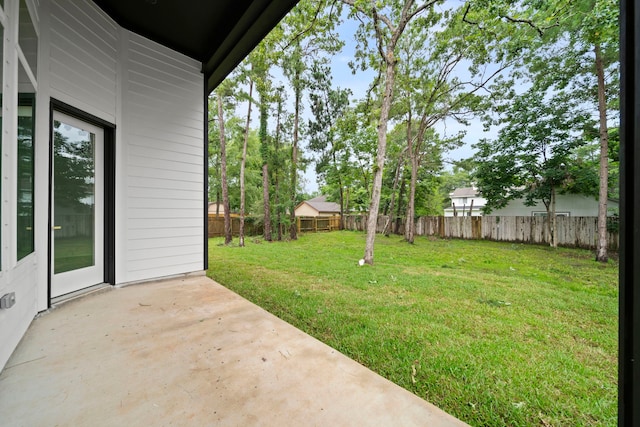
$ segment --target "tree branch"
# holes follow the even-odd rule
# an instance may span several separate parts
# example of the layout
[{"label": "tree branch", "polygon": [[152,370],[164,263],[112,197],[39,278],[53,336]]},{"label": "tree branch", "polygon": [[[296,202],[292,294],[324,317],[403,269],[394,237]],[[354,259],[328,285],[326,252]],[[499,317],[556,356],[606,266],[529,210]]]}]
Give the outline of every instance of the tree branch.
[{"label": "tree branch", "polygon": [[308,33],[313,29],[316,22],[319,14],[324,5],[324,1],[319,1],[318,6],[314,13],[313,18],[307,27],[303,29],[293,36],[289,41],[284,47],[283,50],[287,49],[304,35]]},{"label": "tree branch", "polygon": [[[534,24],[531,20],[521,19],[512,18],[512,17],[504,15],[500,15],[500,17],[510,22],[515,23],[527,24],[528,25],[535,30],[536,30],[541,37],[544,35],[543,29]],[[545,29],[551,28],[549,27],[545,27]]]}]

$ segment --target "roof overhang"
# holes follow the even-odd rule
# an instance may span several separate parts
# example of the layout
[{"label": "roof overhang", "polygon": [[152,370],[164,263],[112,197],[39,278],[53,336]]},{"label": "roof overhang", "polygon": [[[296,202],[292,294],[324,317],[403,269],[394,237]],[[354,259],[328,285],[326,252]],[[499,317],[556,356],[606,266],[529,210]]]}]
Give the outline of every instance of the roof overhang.
[{"label": "roof overhang", "polygon": [[92,0],[121,26],[131,31],[163,45],[201,62],[207,85],[207,91],[211,92],[253,49],[277,24],[299,0],[167,0]]}]

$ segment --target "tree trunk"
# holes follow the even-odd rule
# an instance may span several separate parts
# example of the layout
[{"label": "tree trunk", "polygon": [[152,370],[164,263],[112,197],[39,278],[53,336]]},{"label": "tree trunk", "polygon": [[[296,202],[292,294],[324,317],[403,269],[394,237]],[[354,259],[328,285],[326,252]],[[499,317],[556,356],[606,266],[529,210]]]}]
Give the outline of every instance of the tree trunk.
[{"label": "tree trunk", "polygon": [[277,167],[274,175],[275,179],[275,195],[276,213],[277,235],[277,240],[282,241],[283,230],[282,229],[282,209],[280,199],[280,173],[284,166],[280,162],[280,139],[281,129],[282,99],[280,96],[278,102],[277,116],[275,132],[275,157],[277,160]]},{"label": "tree trunk", "polygon": [[343,191],[343,195],[344,205],[343,212],[349,213],[350,211],[350,191],[349,187],[346,187],[344,193]]},{"label": "tree trunk", "polygon": [[596,260],[600,262],[607,262],[608,258],[607,247],[607,211],[608,189],[608,140],[607,111],[605,94],[606,90],[604,75],[604,65],[599,43],[596,43],[594,48],[596,63],[596,69],[598,85],[599,134],[600,138],[600,177],[599,196],[598,219],[598,231]]},{"label": "tree trunk", "polygon": [[294,130],[292,148],[291,177],[291,182],[290,221],[290,240],[297,240],[297,224],[295,210],[296,204],[297,182],[297,166],[298,148],[299,126],[299,121],[301,97],[301,90],[299,87],[299,70],[296,66],[296,75],[295,79],[296,83],[295,94],[295,99]]},{"label": "tree trunk", "polygon": [[403,172],[403,176],[401,181],[400,186],[398,197],[398,205],[396,215],[396,220],[393,225],[393,233],[398,235],[399,227],[399,223],[397,218],[401,218],[402,214],[403,206],[403,200],[406,188],[406,181],[404,175],[404,170]]},{"label": "tree trunk", "polygon": [[282,241],[282,218],[280,206],[280,199],[279,194],[280,190],[279,185],[279,176],[277,172],[275,174],[275,188],[274,186],[275,200],[274,200],[276,207],[276,223],[277,231],[276,233],[277,237],[277,241]]},{"label": "tree trunk", "polygon": [[240,171],[240,210],[239,233],[239,247],[245,247],[244,238],[245,203],[245,172],[249,131],[252,102],[253,80],[250,80],[249,85],[249,96],[247,116],[244,138]]},{"label": "tree trunk", "polygon": [[[274,167],[275,170],[274,175],[274,198],[276,218],[275,223],[277,229],[276,231],[277,241],[282,241],[282,221],[280,195],[280,178],[278,168]],[[279,148],[276,144],[275,151],[275,155],[277,159],[278,157]]]},{"label": "tree trunk", "polygon": [[340,217],[339,230],[343,230],[344,228],[344,211],[345,213],[344,206],[344,190],[341,178],[338,178],[339,190],[339,195],[340,213]]},{"label": "tree trunk", "polygon": [[263,238],[267,241],[272,241],[270,201],[269,182],[269,174],[268,161],[269,155],[267,131],[267,126],[268,112],[266,96],[259,89],[260,97],[260,127],[259,136],[261,145],[262,167],[263,204],[264,213],[263,211]]},{"label": "tree trunk", "polygon": [[409,243],[414,243],[415,225],[415,194],[417,182],[418,168],[419,167],[418,154],[411,149],[410,151],[411,169],[411,175],[406,217],[405,230],[405,240]]},{"label": "tree trunk", "polygon": [[267,242],[272,240],[270,205],[269,184],[268,167],[268,163],[264,163],[262,167],[262,177],[263,191],[264,221],[263,228],[264,232],[263,237]]},{"label": "tree trunk", "polygon": [[391,227],[394,219],[395,195],[398,185],[400,174],[404,160],[404,153],[401,153],[399,157],[398,162],[396,169],[393,186],[392,190],[390,203],[388,211],[389,215],[384,229],[384,234],[387,238],[390,234]]},{"label": "tree trunk", "polygon": [[385,87],[378,128],[378,141],[376,161],[374,168],[373,184],[367,226],[367,231],[364,258],[364,262],[368,264],[373,264],[374,254],[374,247],[381,192],[383,172],[386,154],[388,120],[393,96],[393,91],[395,76],[395,70],[396,62],[393,53],[393,49],[387,49]]},{"label": "tree trunk", "polygon": [[556,197],[555,188],[556,187],[552,186],[551,191],[551,214],[550,212],[551,218],[551,245],[553,248],[557,248],[557,227],[556,204]]},{"label": "tree trunk", "polygon": [[224,222],[225,246],[232,242],[232,236],[230,212],[228,189],[227,176],[226,144],[226,138],[224,124],[224,117],[222,96],[218,91],[217,98],[218,114],[220,138],[221,177],[222,194],[224,213]]}]

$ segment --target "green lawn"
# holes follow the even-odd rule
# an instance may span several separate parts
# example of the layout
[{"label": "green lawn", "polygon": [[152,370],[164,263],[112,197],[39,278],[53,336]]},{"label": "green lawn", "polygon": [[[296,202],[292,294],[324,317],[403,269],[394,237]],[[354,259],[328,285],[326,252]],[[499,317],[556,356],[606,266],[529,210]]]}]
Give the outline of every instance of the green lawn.
[{"label": "green lawn", "polygon": [[55,238],[54,263],[54,273],[56,274],[94,265],[94,241],[92,236],[77,236],[79,237]]},{"label": "green lawn", "polygon": [[589,251],[505,243],[418,238],[413,246],[402,242],[400,236],[377,237],[374,266],[357,266],[364,249],[365,235],[354,231],[302,235],[298,241],[269,243],[247,238],[247,247],[223,247],[221,238],[209,240],[210,277],[394,382],[474,426],[601,426],[617,424],[617,261],[599,265]]}]

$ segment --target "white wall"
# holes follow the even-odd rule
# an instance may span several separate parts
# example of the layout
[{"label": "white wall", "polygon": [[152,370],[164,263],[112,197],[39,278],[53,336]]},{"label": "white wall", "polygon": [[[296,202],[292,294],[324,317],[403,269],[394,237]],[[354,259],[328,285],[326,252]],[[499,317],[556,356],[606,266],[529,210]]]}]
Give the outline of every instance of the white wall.
[{"label": "white wall", "polygon": [[[456,205],[456,215],[461,217],[464,216],[469,216],[469,210],[470,206],[465,207]],[[470,216],[483,216],[483,212],[482,212],[481,208],[474,205],[473,209]],[[454,217],[454,212],[453,208],[444,208],[444,217]]]},{"label": "white wall", "polygon": [[94,4],[86,0],[62,0],[50,2],[50,55],[49,59],[51,96],[64,102],[103,119],[111,123],[115,123],[117,82],[116,77],[118,54],[118,26]]},{"label": "white wall", "polygon": [[200,72],[201,64],[121,28],[91,2],[66,0],[51,3],[51,96],[116,125],[116,283],[123,283],[195,271],[203,268],[204,191],[203,152],[204,125],[203,76]]},{"label": "white wall", "polygon": [[[19,78],[18,69],[28,69],[34,78],[36,71],[31,69],[36,52],[26,46],[20,46],[28,60],[26,65],[20,63],[17,47],[18,43],[18,26],[19,0],[5,0],[3,4],[4,8],[4,26],[2,34],[3,51],[2,72],[3,79],[2,86],[3,105],[2,118],[2,175],[0,179],[2,187],[2,198],[0,204],[1,217],[0,296],[11,293],[15,294],[15,305],[8,309],[0,309],[0,370],[4,366],[15,347],[19,342],[37,311],[38,273],[44,269],[37,256],[37,250],[17,261],[17,227],[16,223],[17,207],[16,195],[17,179],[17,113],[19,82],[32,86],[29,78]],[[36,14],[30,20],[37,34],[39,23],[38,18]],[[30,0],[26,3],[31,11],[37,10],[37,4]],[[27,23],[30,19],[27,11],[20,19]],[[36,39],[29,39],[27,43],[34,47]],[[36,200],[36,210],[40,206]],[[36,144],[38,135],[34,136]]]},{"label": "white wall", "polygon": [[[203,270],[205,228],[204,223],[204,80],[199,63],[121,28],[89,0],[27,0],[30,10],[34,11],[38,42],[35,154],[35,252],[16,263],[15,244],[15,221],[4,220],[15,216],[16,155],[15,148],[17,126],[3,126],[2,159],[3,201],[0,205],[2,220],[1,245],[0,296],[8,292],[16,292],[17,303],[13,308],[0,311],[0,370],[3,367],[36,313],[48,307],[48,258],[49,102],[52,97],[116,125],[116,283],[123,283]],[[18,57],[15,49],[5,50],[3,65],[4,74],[3,99],[6,105],[17,105],[17,89],[14,94],[5,86],[17,87],[18,81],[15,71]],[[16,108],[3,110],[2,122],[17,123]],[[5,31],[2,43],[16,45],[14,33]],[[7,11],[16,10],[20,0],[3,0]]]},{"label": "white wall", "polygon": [[463,216],[463,210],[464,212],[464,216],[468,216],[468,213],[472,203],[473,203],[473,208],[471,216],[482,216],[483,214],[481,210],[486,204],[486,199],[482,197],[479,196],[475,197],[451,197],[452,206],[444,209],[444,217],[453,217],[454,215],[453,205],[455,204],[456,212],[458,216]]},{"label": "white wall", "polygon": [[[556,197],[556,213],[569,212],[571,216],[578,216],[593,217],[598,216],[598,202],[595,198],[574,194],[558,194]],[[539,202],[534,206],[525,206],[522,199],[512,201],[505,208],[493,211],[489,214],[492,216],[531,216],[533,212],[546,212],[546,208],[543,203]],[[618,204],[610,201],[608,206],[617,208]]]},{"label": "white wall", "polygon": [[199,63],[134,34],[129,34],[126,53],[128,68],[123,78],[126,89],[122,95],[122,118],[119,147],[126,146],[118,158],[117,173],[127,178],[117,189],[117,221],[127,226],[116,237],[121,240],[120,250],[116,254],[117,279],[119,283],[195,271],[203,269],[204,195],[204,160],[203,156],[204,132],[204,82]]}]

